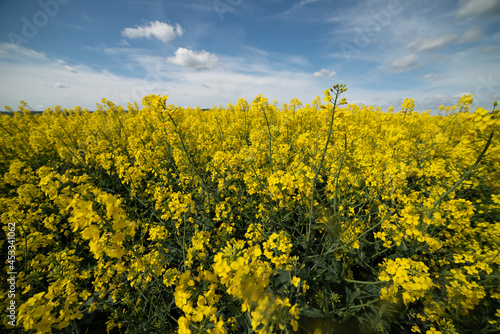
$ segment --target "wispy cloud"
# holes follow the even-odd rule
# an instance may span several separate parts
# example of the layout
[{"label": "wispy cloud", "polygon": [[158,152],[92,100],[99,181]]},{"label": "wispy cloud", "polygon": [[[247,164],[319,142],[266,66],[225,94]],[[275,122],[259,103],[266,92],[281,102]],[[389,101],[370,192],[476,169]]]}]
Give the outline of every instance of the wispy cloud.
[{"label": "wispy cloud", "polygon": [[426,38],[420,37],[407,44],[407,47],[419,52],[425,51],[429,51],[444,47],[449,44],[457,40],[458,36],[455,34],[447,34],[436,38]]},{"label": "wispy cloud", "polygon": [[117,45],[122,46],[129,46],[130,44],[124,39],[121,40],[121,41],[117,43]]},{"label": "wispy cloud", "polygon": [[[276,16],[277,18],[286,19],[296,18],[302,20],[308,20],[310,19],[309,15],[304,12],[306,9],[308,5],[313,4],[319,2],[319,0],[301,0],[300,2],[296,3],[295,3],[285,11],[280,14]],[[302,13],[302,18],[301,16]]]},{"label": "wispy cloud", "polygon": [[64,85],[59,82],[55,82],[47,85],[50,86],[48,87],[55,89],[64,88],[68,88],[68,86]]},{"label": "wispy cloud", "polygon": [[141,38],[146,38],[148,39],[155,38],[165,43],[170,41],[183,34],[183,30],[179,24],[172,26],[166,23],[158,21],[154,21],[144,25],[133,28],[125,28],[122,32],[122,36],[134,39]]},{"label": "wispy cloud", "polygon": [[417,67],[418,65],[418,57],[415,53],[411,53],[403,56],[393,61],[391,65],[392,69],[398,72],[406,71],[406,70]]},{"label": "wispy cloud", "polygon": [[462,36],[455,34],[444,34],[438,37],[432,38],[418,37],[420,38],[415,39],[407,44],[406,47],[418,52],[424,52],[444,48],[451,44],[467,43],[471,43],[479,40],[482,35],[482,32],[480,28],[476,26],[473,26],[464,32]]},{"label": "wispy cloud", "polygon": [[474,26],[469,29],[461,36],[460,41],[462,43],[471,43],[476,41],[480,39],[482,35],[482,32],[480,28],[476,26]]},{"label": "wispy cloud", "polygon": [[77,73],[77,71],[74,67],[66,65],[63,67],[68,71],[73,73]]},{"label": "wispy cloud", "polygon": [[10,43],[0,42],[0,58],[9,58],[18,61],[23,59],[38,60],[43,60],[47,59],[46,54],[42,52],[38,52],[32,49]]},{"label": "wispy cloud", "polygon": [[190,68],[197,70],[204,70],[213,68],[218,62],[218,57],[204,50],[200,51],[194,51],[181,47],[176,50],[174,57],[167,58],[167,62]]},{"label": "wispy cloud", "polygon": [[302,0],[298,5],[298,6],[302,6],[308,4],[317,2],[320,0]]},{"label": "wispy cloud", "polygon": [[496,52],[497,52],[497,51],[500,47],[500,45],[492,45],[494,46],[489,46],[482,49],[482,53],[485,54]]},{"label": "wispy cloud", "polygon": [[459,18],[465,18],[479,16],[494,16],[500,14],[500,1],[496,0],[460,0],[458,6],[456,17]]},{"label": "wispy cloud", "polygon": [[423,80],[429,80],[436,81],[441,80],[445,77],[443,76],[438,74],[434,74],[430,73],[425,75],[424,75],[420,78]]}]

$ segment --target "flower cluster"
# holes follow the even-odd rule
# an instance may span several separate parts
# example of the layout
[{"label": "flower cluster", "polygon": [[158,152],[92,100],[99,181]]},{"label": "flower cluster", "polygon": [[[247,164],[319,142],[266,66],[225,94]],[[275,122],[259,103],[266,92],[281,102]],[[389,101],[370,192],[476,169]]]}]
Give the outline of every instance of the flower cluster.
[{"label": "flower cluster", "polygon": [[428,272],[429,268],[422,262],[404,258],[396,258],[398,259],[385,261],[382,265],[384,269],[379,276],[379,280],[390,282],[390,286],[381,288],[381,299],[393,302],[398,302],[398,297],[397,296],[399,291],[402,291],[401,295],[404,303],[406,305],[426,296],[427,291],[433,287],[433,283]]}]

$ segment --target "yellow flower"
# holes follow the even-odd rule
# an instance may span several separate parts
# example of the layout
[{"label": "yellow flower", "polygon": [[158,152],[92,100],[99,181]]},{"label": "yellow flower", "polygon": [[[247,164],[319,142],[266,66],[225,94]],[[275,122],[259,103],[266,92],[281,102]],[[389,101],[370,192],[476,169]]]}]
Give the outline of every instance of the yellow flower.
[{"label": "yellow flower", "polygon": [[302,286],[302,292],[305,293],[306,293],[306,292],[309,288],[309,286],[305,281]]},{"label": "yellow flower", "polygon": [[426,334],[442,334],[442,332],[437,330],[436,329],[435,327],[431,327],[429,331],[428,329],[426,332]]},{"label": "yellow flower", "polygon": [[402,110],[407,111],[413,111],[414,106],[415,108],[414,99],[408,98],[404,100],[401,106]]},{"label": "yellow flower", "polygon": [[83,230],[82,235],[85,239],[94,240],[95,240],[99,239],[100,233],[99,227],[98,226],[93,224],[87,227]]},{"label": "yellow flower", "polygon": [[178,332],[180,334],[191,334],[190,325],[190,321],[186,318],[182,316],[178,319],[178,327],[179,325]]}]

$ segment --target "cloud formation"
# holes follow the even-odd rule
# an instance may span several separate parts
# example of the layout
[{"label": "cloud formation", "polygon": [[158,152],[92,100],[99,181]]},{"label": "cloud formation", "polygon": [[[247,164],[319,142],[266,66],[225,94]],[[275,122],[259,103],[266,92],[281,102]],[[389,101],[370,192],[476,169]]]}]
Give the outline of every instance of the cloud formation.
[{"label": "cloud formation", "polygon": [[204,70],[213,68],[218,62],[218,57],[204,50],[200,51],[194,51],[181,47],[176,50],[174,57],[167,58],[167,62],[178,65],[190,68],[197,70]]},{"label": "cloud formation", "polygon": [[337,76],[337,73],[333,71],[324,68],[319,71],[316,72],[312,75],[316,78],[329,77],[333,77]]},{"label": "cloud formation", "polygon": [[146,38],[148,39],[155,38],[165,43],[170,41],[183,34],[183,30],[179,24],[176,24],[175,27],[163,22],[155,21],[148,24],[134,28],[125,28],[122,32],[122,36],[134,39],[141,38]]}]

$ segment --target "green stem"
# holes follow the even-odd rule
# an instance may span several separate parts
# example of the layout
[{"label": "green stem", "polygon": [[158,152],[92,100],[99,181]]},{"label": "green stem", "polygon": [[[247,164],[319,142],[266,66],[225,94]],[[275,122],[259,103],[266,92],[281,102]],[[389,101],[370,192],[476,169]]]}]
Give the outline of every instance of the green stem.
[{"label": "green stem", "polygon": [[386,282],[380,281],[371,282],[369,281],[362,281],[347,279],[343,279],[347,282],[352,283],[364,284],[369,285],[373,285],[382,284]]},{"label": "green stem", "polygon": [[264,108],[262,108],[266,122],[268,130],[269,138],[269,157],[271,174],[273,174],[273,170],[272,153],[272,134],[271,134],[269,122]]},{"label": "green stem", "polygon": [[346,90],[345,85],[335,85],[333,89],[335,92],[335,97],[333,105],[332,111],[327,138],[320,160],[314,176],[311,185],[311,198],[310,207],[309,222],[308,226],[306,239],[309,246],[311,236],[313,216],[314,202],[314,195],[316,180],[319,174],[323,164],[328,146],[332,133],[333,124],[338,97]]},{"label": "green stem", "polygon": [[196,166],[196,165],[192,160],[188,151],[185,144],[184,139],[181,132],[177,129],[177,124],[173,118],[170,113],[166,114],[168,115],[174,126],[174,131],[176,132],[179,137],[184,154],[185,154],[188,161],[190,163],[199,179],[204,189],[206,194],[208,194],[208,191],[207,186],[204,179]]},{"label": "green stem", "polygon": [[345,133],[344,140],[344,151],[341,158],[337,172],[335,179],[335,186],[334,205],[334,214],[338,213],[337,212],[337,207],[338,187],[338,182],[340,174],[343,164],[346,155],[347,147],[347,133]]}]

